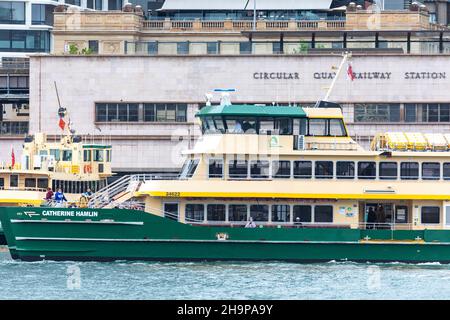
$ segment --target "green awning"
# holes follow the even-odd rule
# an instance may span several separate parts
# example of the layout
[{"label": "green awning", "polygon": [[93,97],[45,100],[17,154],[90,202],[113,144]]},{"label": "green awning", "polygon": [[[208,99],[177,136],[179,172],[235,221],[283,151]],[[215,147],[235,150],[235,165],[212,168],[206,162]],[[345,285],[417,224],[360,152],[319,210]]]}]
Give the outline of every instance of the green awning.
[{"label": "green awning", "polygon": [[235,105],[223,106],[217,105],[215,106],[207,106],[201,109],[196,115],[197,117],[216,116],[231,116],[254,117],[268,117],[275,118],[277,117],[306,118],[306,114],[302,107],[288,106],[268,106],[246,105]]}]

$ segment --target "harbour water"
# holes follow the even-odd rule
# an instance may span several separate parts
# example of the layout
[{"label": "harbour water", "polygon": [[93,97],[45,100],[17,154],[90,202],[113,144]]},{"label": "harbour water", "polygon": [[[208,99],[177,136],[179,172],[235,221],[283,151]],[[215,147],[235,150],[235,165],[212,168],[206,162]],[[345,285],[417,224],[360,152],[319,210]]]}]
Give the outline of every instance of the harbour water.
[{"label": "harbour water", "polygon": [[108,263],[90,262],[57,262],[47,261],[30,263],[12,260],[3,247],[0,256],[0,299],[402,299],[450,299],[450,265],[443,265],[436,263],[418,264],[414,265],[397,263],[381,264],[342,262],[334,262],[315,264],[299,264],[278,262],[262,263],[227,262],[179,263],[137,262],[126,262],[120,261]]}]

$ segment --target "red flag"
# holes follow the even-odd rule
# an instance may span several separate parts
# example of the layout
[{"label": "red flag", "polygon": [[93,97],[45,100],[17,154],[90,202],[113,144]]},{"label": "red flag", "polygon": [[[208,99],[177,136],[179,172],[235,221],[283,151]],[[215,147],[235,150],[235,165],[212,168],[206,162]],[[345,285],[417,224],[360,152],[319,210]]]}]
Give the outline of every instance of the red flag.
[{"label": "red flag", "polygon": [[13,168],[15,164],[15,157],[14,150],[12,147],[11,160],[11,167]]},{"label": "red flag", "polygon": [[352,69],[352,65],[350,64],[348,64],[348,66],[347,73],[351,80],[353,81],[355,78],[355,76]]},{"label": "red flag", "polygon": [[65,122],[62,117],[61,119],[60,117],[59,124],[59,128],[60,126],[61,130],[64,130],[65,126]]}]

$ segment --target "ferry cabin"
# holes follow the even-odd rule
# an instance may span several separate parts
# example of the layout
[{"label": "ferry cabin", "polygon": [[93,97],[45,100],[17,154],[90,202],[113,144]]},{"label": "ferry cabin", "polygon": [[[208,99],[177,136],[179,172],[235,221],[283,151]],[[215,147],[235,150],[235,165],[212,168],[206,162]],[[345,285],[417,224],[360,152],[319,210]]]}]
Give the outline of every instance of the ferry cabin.
[{"label": "ferry cabin", "polygon": [[79,136],[65,136],[59,141],[48,141],[45,134],[37,134],[33,136],[29,136],[25,140],[21,158],[17,159],[14,166],[10,163],[0,165],[0,206],[14,206],[18,204],[31,204],[40,205],[48,187],[55,191],[60,187],[69,201],[77,201],[82,193],[89,189],[94,192],[106,186],[108,177],[112,175],[111,170],[111,146],[100,144],[87,144],[82,142]]},{"label": "ferry cabin", "polygon": [[224,106],[205,106],[197,115],[201,122],[203,135],[193,149],[185,152],[187,160],[177,180],[146,180],[135,195],[145,199],[146,211],[193,224],[244,226],[251,217],[260,226],[293,227],[387,228],[398,229],[441,229],[450,227],[450,140],[441,148],[434,148],[432,142],[420,149],[414,141],[404,148],[389,148],[389,143],[368,151],[364,150],[349,137],[340,107],[308,108],[281,106],[228,105]]}]

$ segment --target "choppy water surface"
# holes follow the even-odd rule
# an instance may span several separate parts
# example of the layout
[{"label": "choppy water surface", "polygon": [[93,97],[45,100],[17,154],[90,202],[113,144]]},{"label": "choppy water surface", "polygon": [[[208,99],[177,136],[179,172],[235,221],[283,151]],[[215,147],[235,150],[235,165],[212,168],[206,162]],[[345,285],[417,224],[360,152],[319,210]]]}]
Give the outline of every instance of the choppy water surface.
[{"label": "choppy water surface", "polygon": [[431,264],[420,264],[416,265],[395,263],[387,264],[361,264],[346,262],[334,262],[315,264],[300,264],[276,262],[262,263],[225,262],[195,263],[117,262],[108,263],[88,262],[79,263],[46,261],[29,263],[12,260],[7,251],[0,251],[0,299],[450,299],[450,265]]}]

